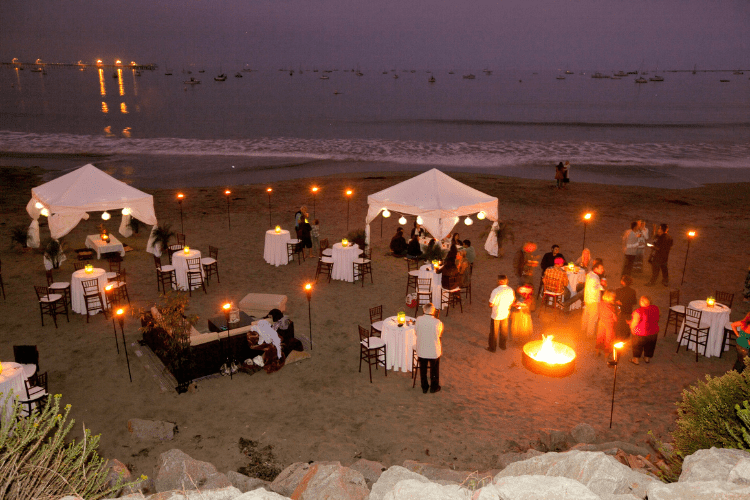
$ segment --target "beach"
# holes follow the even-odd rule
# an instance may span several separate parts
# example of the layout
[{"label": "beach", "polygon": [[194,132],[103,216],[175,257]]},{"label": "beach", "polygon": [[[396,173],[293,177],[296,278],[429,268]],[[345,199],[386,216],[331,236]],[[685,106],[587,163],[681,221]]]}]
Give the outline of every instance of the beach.
[{"label": "beach", "polygon": [[[368,308],[382,304],[385,316],[405,309],[406,262],[386,255],[398,218],[372,222],[373,283],[321,282],[314,286],[311,304],[312,357],[269,375],[263,372],[200,380],[189,393],[163,392],[145,365],[137,312],[158,302],[152,256],[145,251],[148,227],[127,239],[116,233],[121,217],[116,213],[104,226],[133,249],[124,259],[132,308],[124,327],[133,379],[130,383],[125,357],[113,344],[112,325],[99,314],[89,320],[76,313],[42,327],[32,286],[46,283],[41,254],[9,249],[11,227],[31,223],[25,208],[32,188],[64,170],[91,163],[153,195],[158,220],[180,230],[180,210],[175,198],[178,189],[185,194],[183,221],[188,246],[207,253],[209,245],[219,247],[220,284],[212,279],[207,293],[193,291],[189,312],[200,317],[195,327],[202,332],[226,300],[237,302],[248,292],[286,294],[297,337],[311,334],[303,285],[315,276],[315,260],[275,267],[263,261],[264,232],[269,228],[269,201],[265,189],[271,186],[271,224],[292,229],[295,211],[303,204],[312,210],[311,185],[321,187],[314,204],[323,237],[335,242],[347,235],[345,188],[353,189],[348,222],[350,230],[364,228],[368,195],[412,177],[422,169],[398,163],[347,162],[212,156],[106,155],[102,156],[0,154],[0,255],[7,298],[0,302],[0,361],[12,360],[12,345],[35,344],[40,350],[40,369],[49,373],[49,391],[72,405],[73,435],[81,435],[81,424],[101,435],[100,454],[126,463],[134,473],[150,475],[160,453],[176,447],[197,459],[213,463],[222,472],[248,465],[237,444],[242,437],[271,447],[281,469],[294,462],[337,460],[347,466],[361,457],[392,465],[414,460],[481,472],[497,466],[497,454],[533,446],[541,429],[569,430],[581,421],[595,426],[599,441],[622,440],[644,445],[650,432],[668,442],[682,390],[707,375],[720,375],[733,367],[735,352],[696,361],[693,351],[677,350],[673,328],[663,337],[669,290],[679,288],[683,304],[721,290],[735,293],[731,319],[740,319],[750,308],[740,297],[750,260],[750,176],[747,169],[655,169],[649,185],[643,167],[618,173],[574,164],[568,189],[555,191],[552,168],[510,176],[443,168],[454,178],[499,199],[499,218],[511,226],[514,238],[497,259],[484,251],[488,220],[454,228],[478,250],[472,282],[472,303],[441,317],[445,324],[440,394],[422,394],[408,373],[375,371],[370,385],[366,365],[359,374],[357,325],[369,324]],[[668,222],[674,243],[669,262],[671,286],[644,287],[648,274],[636,275],[633,289],[649,295],[662,312],[656,355],[649,365],[619,364],[613,423],[609,430],[613,372],[594,352],[593,339],[580,338],[580,312],[558,321],[539,312],[532,314],[535,335],[549,334],[577,350],[576,372],[560,380],[535,374],[522,367],[520,343],[512,342],[507,351],[486,352],[489,311],[487,300],[499,274],[513,275],[513,255],[525,241],[537,242],[540,255],[556,243],[569,261],[581,256],[584,212],[594,213],[585,238],[593,257],[602,257],[612,287],[622,268],[621,236],[633,220],[645,219],[649,225]],[[177,422],[179,433],[169,442],[138,441],[129,434],[127,422],[132,418]],[[75,252],[103,221],[95,213],[65,237],[68,259],[54,275],[57,281],[69,280]],[[683,286],[679,286],[687,248],[687,230],[698,231],[689,251]],[[215,169],[179,168],[211,161]],[[228,229],[226,188],[231,189]]]}]

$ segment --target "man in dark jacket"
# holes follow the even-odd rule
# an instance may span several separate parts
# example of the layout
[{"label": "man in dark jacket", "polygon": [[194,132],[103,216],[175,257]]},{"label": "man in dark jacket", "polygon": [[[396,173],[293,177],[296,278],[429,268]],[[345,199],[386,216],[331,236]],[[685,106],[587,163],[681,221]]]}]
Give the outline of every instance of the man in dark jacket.
[{"label": "man in dark jacket", "polygon": [[652,275],[650,280],[646,283],[646,287],[655,285],[660,270],[662,274],[662,283],[665,287],[669,285],[668,261],[669,254],[673,243],[673,239],[668,233],[668,224],[661,224],[656,232],[652,247],[652,251],[649,259],[652,269]]}]

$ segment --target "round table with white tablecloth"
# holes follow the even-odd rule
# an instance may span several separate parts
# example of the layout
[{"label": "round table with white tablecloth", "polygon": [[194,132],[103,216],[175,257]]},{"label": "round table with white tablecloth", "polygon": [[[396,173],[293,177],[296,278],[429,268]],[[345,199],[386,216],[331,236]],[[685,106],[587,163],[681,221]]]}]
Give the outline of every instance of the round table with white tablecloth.
[{"label": "round table with white tablecloth", "polygon": [[[94,268],[90,274],[83,269],[73,272],[71,278],[71,307],[74,312],[81,314],[86,314],[86,305],[84,297],[83,281],[97,279],[101,303],[106,309],[107,305],[104,291],[108,282],[105,270],[100,268]],[[95,310],[94,314],[98,313],[99,309]]]},{"label": "round table with white tablecloth", "polygon": [[[586,275],[586,269],[577,267],[572,270],[568,266],[564,266],[568,279],[568,288],[571,294],[571,297],[576,295],[577,291],[577,285],[580,283],[585,283]],[[570,310],[580,309],[583,302],[583,300],[574,302],[570,306]]]},{"label": "round table with white tablecloth", "polygon": [[13,405],[12,399],[7,396],[12,392],[13,396],[23,400],[27,399],[25,383],[26,378],[23,365],[13,362],[2,362],[2,371],[0,374],[0,400],[0,420],[5,421],[11,414]]},{"label": "round table with white tablecloth", "polygon": [[274,229],[266,231],[265,235],[264,254],[264,260],[268,263],[275,266],[285,265],[288,264],[289,259],[287,249],[287,243],[289,243],[291,239],[290,232],[287,230],[281,230],[278,234]]},{"label": "round table with white tablecloth", "polygon": [[[416,332],[414,324],[408,325],[398,326],[396,317],[392,316],[383,321],[383,328],[381,332],[381,339],[385,342],[386,348],[386,369],[390,369],[396,371],[410,372],[412,368],[413,350],[416,343]],[[407,322],[413,322],[415,318],[407,317]]]},{"label": "round table with white tablecloth", "polygon": [[442,277],[441,273],[436,273],[432,265],[430,264],[426,264],[421,266],[417,274],[418,279],[431,279],[432,303],[438,309],[440,309],[442,298],[442,285],[441,283]]},{"label": "round table with white tablecloth", "polygon": [[[721,355],[721,349],[724,333],[724,325],[730,320],[731,308],[717,302],[713,307],[709,307],[705,300],[694,300],[689,303],[688,308],[698,310],[702,312],[701,319],[701,327],[708,326],[709,332],[706,349],[706,357],[716,356],[717,357]],[[687,345],[687,337],[682,340],[681,345]],[[690,348],[694,349],[696,344],[691,341]],[[684,325],[684,321],[678,336],[680,338]],[[724,350],[729,350],[728,342]]]},{"label": "round table with white tablecloth", "polygon": [[341,280],[350,282],[354,282],[353,269],[353,262],[362,253],[357,244],[349,244],[346,248],[340,242],[333,245],[332,250],[333,267],[332,270],[332,279]]},{"label": "round table with white tablecloth", "polygon": [[[188,253],[185,253],[184,250],[179,250],[172,255],[172,264],[175,269],[176,283],[175,287],[179,290],[188,291],[188,283],[187,272],[188,268],[187,259],[201,259],[201,251],[190,248]],[[205,274],[202,266],[199,262],[198,267],[205,280]],[[198,288],[200,284],[194,284],[193,289]]]}]

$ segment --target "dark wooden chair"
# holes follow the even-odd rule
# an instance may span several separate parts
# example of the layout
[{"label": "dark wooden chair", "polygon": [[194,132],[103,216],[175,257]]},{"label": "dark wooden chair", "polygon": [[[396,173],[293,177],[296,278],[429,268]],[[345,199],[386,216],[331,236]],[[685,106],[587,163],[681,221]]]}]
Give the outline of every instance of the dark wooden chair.
[{"label": "dark wooden chair", "polygon": [[674,324],[674,333],[678,334],[681,325],[685,318],[685,306],[679,304],[680,300],[680,290],[674,290],[669,292],[669,306],[667,320],[665,325],[664,336],[666,336],[670,324]]},{"label": "dark wooden chair", "polygon": [[415,316],[416,317],[423,306],[427,304],[432,302],[432,278],[418,278],[416,287],[417,301]]},{"label": "dark wooden chair", "polygon": [[726,346],[728,345],[731,347],[737,345],[735,335],[731,325],[732,325],[732,321],[728,321],[723,328],[723,336],[721,350],[719,356],[720,358],[723,354]]},{"label": "dark wooden chair", "polygon": [[370,381],[372,384],[372,367],[374,363],[377,371],[379,363],[384,367],[385,376],[387,376],[387,370],[385,365],[386,361],[386,347],[385,343],[381,338],[369,336],[370,331],[358,325],[360,342],[360,354],[359,371],[361,374],[361,364],[363,360],[367,362],[369,366],[369,371]]},{"label": "dark wooden chair", "polygon": [[169,289],[171,290],[173,286],[176,286],[176,272],[173,265],[162,265],[160,257],[153,255],[156,270],[157,284],[157,292],[161,288],[165,294],[167,291],[167,285],[169,285]]},{"label": "dark wooden chair", "polygon": [[109,272],[106,273],[106,277],[110,282],[114,278],[116,274],[120,272],[121,268],[122,258],[119,254],[115,254],[117,255],[108,258],[109,266]]},{"label": "dark wooden chair", "polygon": [[684,327],[678,339],[677,353],[679,350],[682,340],[686,335],[687,339],[686,349],[689,349],[691,342],[695,343],[696,358],[696,362],[698,361],[699,351],[699,346],[704,346],[704,351],[703,355],[705,356],[707,347],[710,326],[701,324],[702,312],[688,307],[686,309]]},{"label": "dark wooden chair", "polygon": [[89,264],[89,262],[87,261],[80,261],[76,262],[73,262],[73,266],[75,271],[78,271],[84,269],[87,264]]},{"label": "dark wooden chair", "polygon": [[[30,390],[29,380],[24,380],[25,392],[25,398],[19,399],[19,402],[22,406],[20,417],[25,418],[32,416],[35,413],[41,413],[46,406],[48,402],[49,395],[46,389],[46,372],[45,374],[44,380],[45,386],[44,390],[36,390],[30,394]],[[37,389],[34,385],[32,389]]]},{"label": "dark wooden chair", "polygon": [[184,234],[180,233],[176,233],[176,237],[177,243],[168,246],[168,255],[170,266],[172,263],[172,257],[175,252],[183,250],[186,244],[186,238]]},{"label": "dark wooden chair", "polygon": [[406,289],[406,295],[410,294],[409,293],[410,289],[414,289],[416,292],[417,281],[419,269],[419,259],[415,259],[405,258],[407,265],[408,275]]},{"label": "dark wooden chair", "polygon": [[188,287],[189,295],[192,296],[192,290],[194,285],[200,285],[205,293],[207,293],[201,265],[199,257],[186,259],[187,267],[187,271],[186,273],[188,281]]},{"label": "dark wooden chair", "polygon": [[48,287],[53,293],[63,294],[66,301],[69,307],[72,307],[71,294],[71,286],[69,282],[55,282],[51,270],[47,270],[46,275]]},{"label": "dark wooden chair", "polygon": [[315,281],[317,284],[318,279],[321,274],[327,275],[329,284],[332,276],[332,272],[333,262],[332,257],[321,257],[318,259],[315,277]]},{"label": "dark wooden chair", "polygon": [[98,277],[90,280],[83,280],[82,284],[84,292],[84,298],[86,309],[86,321],[89,322],[89,316],[93,313],[100,311],[105,312],[105,307],[98,284]]},{"label": "dark wooden chair", "polygon": [[455,276],[449,279],[449,285],[448,289],[442,287],[440,310],[447,306],[446,313],[446,317],[449,313],[450,306],[454,307],[458,304],[462,314],[462,303],[461,290],[458,276]]},{"label": "dark wooden chair", "polygon": [[327,238],[325,239],[320,240],[320,257],[332,257],[332,249],[330,246],[329,240]]},{"label": "dark wooden chair", "polygon": [[472,269],[470,265],[466,270],[465,273],[468,273],[468,283],[464,277],[461,286],[460,284],[461,292],[464,297],[468,299],[470,305],[471,304],[472,298]]},{"label": "dark wooden chair", "polygon": [[[35,373],[39,368],[39,353],[36,345],[14,345],[13,348],[15,362],[24,365],[34,365],[35,369]],[[33,374],[27,374],[28,377]]]},{"label": "dark wooden chair", "polygon": [[730,308],[732,307],[734,295],[733,293],[723,292],[719,291],[715,291],[715,302],[720,303]]},{"label": "dark wooden chair", "polygon": [[380,305],[369,309],[371,328],[370,326],[371,336],[375,336],[375,332],[377,332],[378,336],[382,333],[383,325],[382,305]]},{"label": "dark wooden chair", "polygon": [[127,286],[127,279],[126,270],[122,269],[115,274],[111,279],[108,279],[109,284],[113,286],[111,293],[118,304],[124,304],[125,300],[130,306],[130,301]]},{"label": "dark wooden chair", "polygon": [[358,279],[362,281],[362,287],[364,284],[365,276],[369,274],[371,279],[371,283],[373,283],[372,270],[371,249],[363,251],[363,256],[358,258],[353,261],[353,282],[355,285]]},{"label": "dark wooden chair", "polygon": [[547,276],[547,283],[543,283],[542,305],[545,310],[552,307],[554,315],[557,315],[564,307],[563,303],[564,295],[564,291],[557,291],[562,289],[563,286],[561,280]]},{"label": "dark wooden chair", "polygon": [[34,286],[39,301],[42,326],[44,326],[43,317],[46,314],[52,316],[56,328],[58,327],[56,319],[58,314],[65,314],[67,321],[69,322],[68,310],[67,303],[63,294],[55,293],[50,293],[49,287],[41,286]]},{"label": "dark wooden chair", "polygon": [[215,275],[217,279],[217,283],[220,283],[218,268],[218,253],[219,249],[215,247],[209,245],[209,257],[201,258],[201,264],[204,270],[205,279],[208,284],[212,275]]},{"label": "dark wooden chair", "polygon": [[305,259],[303,249],[302,242],[298,239],[292,239],[287,242],[287,247],[288,261],[293,261],[295,255],[297,255],[298,263],[299,265]]},{"label": "dark wooden chair", "polygon": [[29,377],[25,381],[27,394],[30,399],[33,399],[39,395],[43,394],[48,393],[47,376],[47,372],[42,373],[36,373]]}]

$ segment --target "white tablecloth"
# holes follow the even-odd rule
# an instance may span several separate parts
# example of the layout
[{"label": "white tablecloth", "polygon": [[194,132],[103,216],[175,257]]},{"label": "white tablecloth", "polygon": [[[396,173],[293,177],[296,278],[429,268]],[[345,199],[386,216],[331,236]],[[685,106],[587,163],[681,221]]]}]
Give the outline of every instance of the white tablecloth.
[{"label": "white tablecloth", "polygon": [[[586,270],[580,267],[577,272],[571,272],[567,266],[565,266],[566,273],[569,281],[568,288],[572,296],[576,295],[576,290],[578,283],[585,283],[586,275]],[[570,310],[580,309],[583,302],[583,300],[579,300],[581,301],[577,301],[570,306]]]},{"label": "white tablecloth", "polygon": [[[176,282],[176,288],[187,292],[188,288],[187,269],[188,271],[187,260],[196,258],[200,259],[202,253],[198,250],[190,249],[188,254],[181,250],[175,252],[172,256],[172,264],[175,268]],[[205,274],[202,266],[199,263],[199,268],[205,279]],[[199,287],[201,285],[194,285],[194,289]]]},{"label": "white tablecloth", "polygon": [[108,234],[109,238],[108,242],[102,241],[100,235],[88,235],[85,241],[85,246],[96,251],[98,260],[100,259],[102,253],[119,252],[121,256],[125,257],[125,252],[123,244],[112,234]]},{"label": "white tablecloth", "polygon": [[[705,300],[694,300],[689,303],[688,308],[702,311],[701,322],[701,326],[710,326],[709,333],[706,349],[706,357],[717,357],[721,355],[721,348],[724,332],[724,325],[730,320],[731,309],[721,304],[717,303],[712,307],[708,307]],[[687,345],[687,337],[682,340],[681,345]],[[695,348],[695,343],[690,343],[691,350]],[[680,331],[680,335],[684,326],[684,321]],[[728,344],[724,350],[729,350]]]},{"label": "white tablecloth", "polygon": [[[396,371],[411,372],[412,368],[412,364],[413,350],[416,343],[416,334],[415,325],[399,327],[395,316],[384,319],[381,337],[386,346],[386,368],[391,369]],[[415,319],[407,316],[407,320],[413,320]]]},{"label": "white tablecloth", "polygon": [[92,273],[88,274],[82,269],[74,272],[71,277],[71,296],[72,310],[77,313],[82,314],[86,314],[86,306],[84,298],[84,291],[82,282],[93,279],[98,279],[98,284],[101,295],[101,300],[104,307],[108,307],[107,306],[104,290],[107,284],[106,271],[100,268],[94,268]]},{"label": "white tablecloth", "polygon": [[264,260],[268,263],[275,266],[286,265],[289,260],[287,250],[287,244],[291,239],[290,232],[287,230],[281,230],[281,232],[277,234],[274,230],[268,230],[265,235],[264,256]]},{"label": "white tablecloth", "polygon": [[333,267],[332,270],[332,278],[338,280],[342,280],[350,282],[354,282],[353,275],[353,261],[358,258],[361,252],[357,244],[352,244],[351,246],[343,247],[340,242],[333,245],[332,250]]},{"label": "white tablecloth", "polygon": [[433,305],[438,309],[440,309],[442,297],[441,273],[435,273],[431,264],[426,264],[421,266],[417,274],[418,279],[431,279],[432,301]]},{"label": "white tablecloth", "polygon": [[27,399],[25,385],[25,378],[23,366],[14,362],[2,362],[2,373],[0,373],[0,393],[3,393],[0,397],[0,417],[3,421],[10,416],[12,409],[12,399],[6,399],[12,390],[13,396],[23,400]]}]

